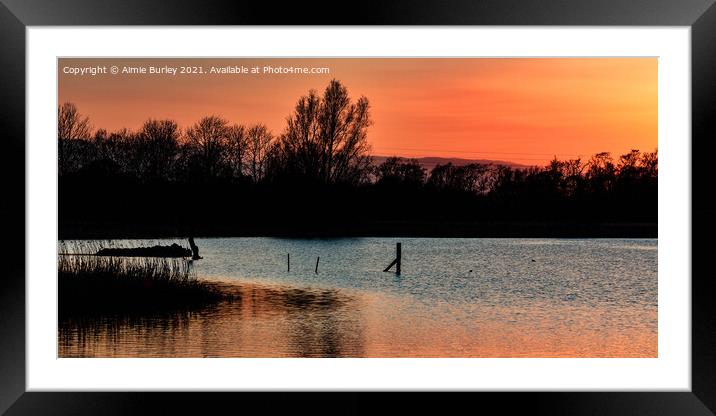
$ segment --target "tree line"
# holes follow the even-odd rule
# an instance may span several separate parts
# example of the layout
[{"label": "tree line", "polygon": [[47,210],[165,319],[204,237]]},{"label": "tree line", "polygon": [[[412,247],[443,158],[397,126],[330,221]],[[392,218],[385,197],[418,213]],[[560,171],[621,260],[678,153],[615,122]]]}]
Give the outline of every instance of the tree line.
[{"label": "tree line", "polygon": [[[658,153],[633,150],[614,159],[609,153],[598,153],[587,159],[553,160],[544,167],[517,168],[496,164],[439,164],[429,171],[414,159],[390,157],[381,163],[374,163],[367,137],[372,121],[368,98],[351,99],[345,86],[333,79],[320,95],[314,89],[298,99],[281,132],[276,134],[260,123],[248,125],[237,124],[211,114],[182,129],[175,121],[149,119],[137,130],[107,131],[93,128],[89,119],[81,114],[73,103],[64,103],[58,107],[58,169],[60,177],[60,223],[72,223],[71,229],[85,217],[95,222],[139,222],[147,218],[180,224],[190,222],[201,228],[197,215],[225,224],[277,224],[277,218],[283,218],[285,225],[298,220],[313,224],[369,223],[394,221],[445,223],[452,221],[484,222],[491,221],[656,222]],[[301,201],[301,206],[279,208],[287,201]],[[396,211],[386,204],[389,200],[401,205]],[[123,211],[113,207],[118,197],[122,201]],[[166,212],[176,213],[168,220]],[[89,215],[87,207],[95,207]]]},{"label": "tree line", "polygon": [[250,180],[255,183],[289,177],[298,177],[329,183],[359,184],[366,182],[370,164],[367,130],[372,123],[367,98],[361,97],[352,103],[345,86],[333,79],[320,97],[313,89],[298,100],[293,113],[288,116],[286,129],[278,137],[262,123],[248,125],[234,124],[219,116],[211,115],[204,117],[186,129],[181,129],[175,121],[148,119],[137,132],[124,129],[111,133],[103,129],[93,130],[88,118],[81,115],[73,103],[63,103],[58,109],[59,175],[73,174],[83,169],[101,169],[121,175],[130,175],[145,181],[205,182]]}]

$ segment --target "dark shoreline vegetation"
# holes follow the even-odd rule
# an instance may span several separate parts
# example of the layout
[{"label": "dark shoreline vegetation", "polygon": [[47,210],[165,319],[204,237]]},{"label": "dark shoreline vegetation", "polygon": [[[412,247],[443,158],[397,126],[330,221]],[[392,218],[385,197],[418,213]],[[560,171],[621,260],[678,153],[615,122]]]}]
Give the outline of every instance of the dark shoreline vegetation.
[{"label": "dark shoreline vegetation", "polygon": [[234,301],[235,295],[218,284],[200,280],[192,270],[190,260],[184,259],[150,258],[127,258],[68,254],[61,251],[58,260],[58,314],[61,321],[76,316],[137,313],[142,314],[157,312],[198,310],[225,301]]},{"label": "dark shoreline vegetation", "polygon": [[598,153],[585,160],[553,160],[545,167],[516,168],[497,163],[441,164],[428,171],[415,160],[391,157],[378,164],[371,157],[367,138],[372,121],[367,97],[351,100],[345,86],[333,80],[321,95],[312,90],[298,100],[281,133],[276,135],[261,124],[245,126],[231,123],[217,115],[208,116],[182,130],[173,120],[147,120],[139,131],[94,129],[71,102],[59,107],[59,239],[239,236],[329,237],[374,236],[475,237],[657,237],[657,152],[632,151],[615,159],[609,153]]},{"label": "dark shoreline vegetation", "polygon": [[503,222],[499,223],[463,222],[389,222],[338,224],[311,222],[296,223],[282,222],[250,223],[241,222],[233,223],[208,221],[202,224],[185,223],[182,227],[159,221],[142,223],[140,218],[132,225],[119,222],[79,222],[65,224],[60,233],[64,239],[143,239],[172,238],[189,235],[206,238],[249,237],[266,237],[308,239],[315,238],[325,239],[371,237],[475,238],[657,238],[658,229],[656,222],[642,223],[579,223],[557,222]]}]

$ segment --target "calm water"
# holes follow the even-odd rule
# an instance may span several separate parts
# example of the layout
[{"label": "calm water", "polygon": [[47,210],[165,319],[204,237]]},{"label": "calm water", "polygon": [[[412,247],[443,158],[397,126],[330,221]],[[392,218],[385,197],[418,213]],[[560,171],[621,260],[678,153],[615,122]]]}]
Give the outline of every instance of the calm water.
[{"label": "calm water", "polygon": [[[201,278],[236,284],[242,299],[200,310],[151,316],[73,319],[59,324],[59,356],[202,357],[657,357],[657,239],[491,239],[361,238],[322,240],[257,238],[196,239],[203,259],[193,265]],[[401,276],[381,271],[394,259],[396,241],[402,242],[403,259]],[[170,243],[175,241],[114,241],[115,245]],[[290,268],[287,272],[287,256],[290,252]],[[316,258],[320,260],[315,274]]]}]

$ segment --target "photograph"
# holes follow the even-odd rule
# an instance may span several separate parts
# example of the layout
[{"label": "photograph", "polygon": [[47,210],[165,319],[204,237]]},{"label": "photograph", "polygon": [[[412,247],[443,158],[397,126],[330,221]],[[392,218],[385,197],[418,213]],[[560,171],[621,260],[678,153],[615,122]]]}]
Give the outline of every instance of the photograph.
[{"label": "photograph", "polygon": [[216,0],[205,2],[0,0],[4,156],[5,269],[0,296],[0,415],[209,414],[254,403],[268,413],[337,412],[459,413],[466,409],[498,408],[502,414],[714,415],[716,407],[716,356],[714,281],[705,269],[715,216],[708,195],[716,122],[716,0],[675,1],[607,0],[394,1],[366,3],[342,13],[322,2],[282,5]]},{"label": "photograph", "polygon": [[658,216],[659,57],[321,57],[295,58],[57,57],[57,355],[66,358],[658,358]]}]

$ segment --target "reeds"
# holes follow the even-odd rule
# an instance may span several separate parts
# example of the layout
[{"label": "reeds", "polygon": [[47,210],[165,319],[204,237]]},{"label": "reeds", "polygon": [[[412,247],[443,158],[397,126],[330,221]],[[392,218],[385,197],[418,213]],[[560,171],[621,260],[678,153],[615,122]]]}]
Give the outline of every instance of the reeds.
[{"label": "reeds", "polygon": [[198,279],[189,259],[163,258],[94,256],[90,253],[99,246],[88,247],[85,243],[68,245],[61,242],[58,258],[58,280],[59,312],[61,316],[95,312],[160,311],[185,308],[197,308],[226,299],[228,295],[224,293],[216,286]]}]

